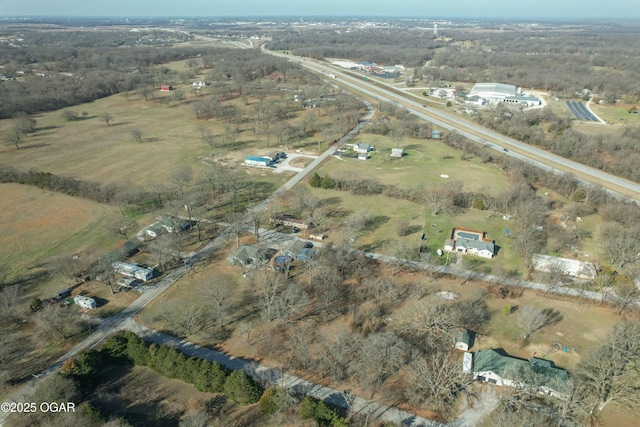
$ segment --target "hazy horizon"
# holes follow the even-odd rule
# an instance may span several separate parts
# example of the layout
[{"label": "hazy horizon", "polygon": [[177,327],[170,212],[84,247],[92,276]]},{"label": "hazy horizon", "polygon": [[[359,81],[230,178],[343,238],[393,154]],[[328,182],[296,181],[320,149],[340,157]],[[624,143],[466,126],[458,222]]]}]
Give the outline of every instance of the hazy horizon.
[{"label": "hazy horizon", "polygon": [[222,18],[247,17],[371,17],[434,19],[504,19],[527,20],[596,20],[619,19],[627,20],[640,19],[640,0],[613,0],[606,2],[591,0],[539,0],[535,5],[503,0],[486,0],[482,2],[471,0],[461,0],[448,4],[428,4],[412,0],[396,0],[390,3],[361,0],[325,0],[321,2],[303,3],[292,0],[273,0],[269,1],[247,0],[238,3],[228,2],[216,5],[204,0],[184,0],[178,3],[161,0],[113,0],[109,2],[88,2],[84,0],[60,0],[56,2],[37,0],[22,3],[6,0],[0,0],[0,17],[134,17],[154,18],[185,17]]}]

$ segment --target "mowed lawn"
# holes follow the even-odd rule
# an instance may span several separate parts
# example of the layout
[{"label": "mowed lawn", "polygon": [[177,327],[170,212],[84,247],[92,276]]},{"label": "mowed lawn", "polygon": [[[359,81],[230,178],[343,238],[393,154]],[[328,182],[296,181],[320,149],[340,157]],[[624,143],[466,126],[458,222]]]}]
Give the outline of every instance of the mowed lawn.
[{"label": "mowed lawn", "polygon": [[[337,200],[346,215],[361,209],[369,209],[378,219],[377,224],[360,234],[355,246],[365,250],[390,254],[399,240],[417,249],[420,244],[426,245],[431,253],[444,246],[444,240],[450,236],[453,227],[473,228],[487,232],[500,248],[496,258],[486,261],[489,266],[497,263],[508,269],[522,270],[522,259],[513,251],[511,239],[504,236],[504,229],[510,227],[510,223],[503,220],[501,215],[475,209],[467,209],[456,216],[445,212],[434,216],[429,208],[413,202],[380,195],[370,196],[357,196],[345,191],[311,189],[316,198]],[[331,159],[322,166],[318,173],[322,176],[349,176],[364,179],[376,179],[381,183],[407,189],[421,187],[425,189],[436,188],[455,181],[460,181],[464,191],[480,191],[495,195],[505,190],[509,184],[502,171],[494,165],[481,163],[478,159],[461,160],[461,153],[438,141],[405,139],[400,145],[406,149],[407,155],[400,159],[389,158],[390,149],[396,145],[388,138],[374,135],[364,135],[355,140],[369,144],[377,148],[370,160],[365,161],[349,158]],[[407,220],[411,233],[403,237],[397,236],[396,225],[398,220]],[[327,234],[334,238],[339,238],[340,230],[330,230]],[[426,242],[418,240],[423,231],[426,235]]]},{"label": "mowed lawn", "polygon": [[[392,139],[380,135],[364,134],[353,139],[352,143],[363,142],[376,148],[369,160],[365,161],[349,158],[329,162],[319,171],[321,175],[347,171],[364,179],[376,178],[383,184],[392,184],[401,188],[413,188],[420,186],[426,189],[440,186],[453,181],[462,181],[464,191],[487,191],[496,194],[507,188],[508,183],[502,171],[495,164],[485,164],[477,159],[461,160],[461,152],[449,147],[437,140],[404,138],[398,147],[404,149],[405,155],[401,158],[390,158],[390,150],[396,146]],[[440,176],[445,174],[448,178]]]},{"label": "mowed lawn", "polygon": [[11,273],[16,274],[28,268],[37,266],[51,256],[76,252],[92,248],[110,248],[118,238],[110,234],[104,223],[105,217],[115,212],[114,208],[90,201],[19,184],[0,184],[1,195],[0,200],[0,258],[6,263]]}]

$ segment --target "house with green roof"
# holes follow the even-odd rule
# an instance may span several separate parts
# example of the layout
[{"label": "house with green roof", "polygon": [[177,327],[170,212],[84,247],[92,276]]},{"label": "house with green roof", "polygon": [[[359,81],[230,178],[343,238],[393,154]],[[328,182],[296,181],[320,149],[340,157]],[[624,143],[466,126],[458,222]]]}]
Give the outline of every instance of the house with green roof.
[{"label": "house with green roof", "polygon": [[497,385],[531,389],[533,391],[559,398],[566,398],[565,391],[569,377],[566,371],[556,367],[552,361],[536,358],[531,358],[527,360],[517,358],[502,354],[494,349],[475,351],[473,373],[475,380],[492,383]]}]

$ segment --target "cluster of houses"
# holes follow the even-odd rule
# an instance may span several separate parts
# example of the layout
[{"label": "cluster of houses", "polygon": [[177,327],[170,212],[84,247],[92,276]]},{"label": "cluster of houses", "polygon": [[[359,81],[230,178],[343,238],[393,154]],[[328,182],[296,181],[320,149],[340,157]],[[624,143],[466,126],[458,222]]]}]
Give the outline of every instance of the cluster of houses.
[{"label": "cluster of houses", "polygon": [[[284,271],[285,266],[290,266],[294,261],[307,262],[316,256],[318,251],[311,242],[299,239],[295,237],[291,238],[282,235],[284,239],[276,239],[279,241],[268,244],[242,244],[228,256],[227,261],[232,265],[239,265],[243,267],[251,265],[259,269],[269,265],[269,261],[273,260],[271,265],[275,271]],[[292,216],[284,213],[273,214],[269,219],[270,223],[273,227],[290,227],[295,231],[304,230],[308,230],[311,226],[310,222]],[[324,240],[327,236],[320,234],[312,234],[308,237],[319,240]]]},{"label": "cluster of houses", "polygon": [[492,240],[487,238],[484,231],[462,228],[453,228],[450,238],[446,239],[444,243],[444,249],[445,251],[471,255],[491,259],[495,254],[495,242]]},{"label": "cluster of houses", "polygon": [[307,262],[317,255],[317,249],[313,249],[313,243],[295,238],[287,241],[281,244],[275,249],[260,245],[242,244],[228,256],[227,261],[232,265],[239,265],[243,267],[251,265],[258,268],[268,265],[269,261],[273,258],[272,266],[275,271],[283,271],[283,266],[292,264],[294,260],[303,262]]}]

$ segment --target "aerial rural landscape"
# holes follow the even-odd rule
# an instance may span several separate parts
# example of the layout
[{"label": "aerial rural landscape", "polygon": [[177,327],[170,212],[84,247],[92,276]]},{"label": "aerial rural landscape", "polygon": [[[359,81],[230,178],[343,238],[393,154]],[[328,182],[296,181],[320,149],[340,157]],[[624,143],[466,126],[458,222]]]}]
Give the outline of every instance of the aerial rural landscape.
[{"label": "aerial rural landscape", "polygon": [[275,16],[184,17],[100,16],[20,16],[0,9],[0,235],[0,426],[563,426],[636,426],[640,405],[640,55],[638,15],[607,19],[525,19],[386,17]]}]

